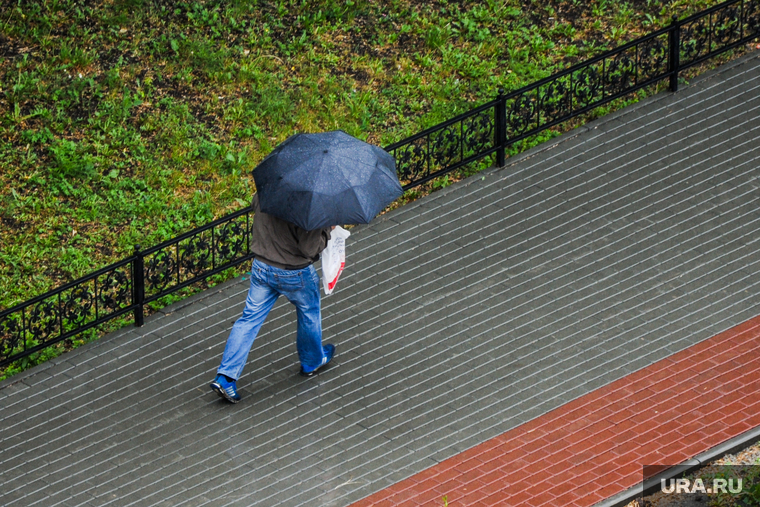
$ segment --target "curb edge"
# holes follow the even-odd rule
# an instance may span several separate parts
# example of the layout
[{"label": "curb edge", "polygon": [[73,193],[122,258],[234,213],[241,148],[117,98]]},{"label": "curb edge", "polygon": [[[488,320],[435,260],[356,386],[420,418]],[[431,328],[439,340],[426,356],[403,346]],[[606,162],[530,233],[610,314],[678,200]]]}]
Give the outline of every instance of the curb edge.
[{"label": "curb edge", "polygon": [[760,426],[757,426],[706,451],[669,469],[646,481],[613,496],[592,505],[592,507],[623,507],[640,496],[645,496],[656,491],[661,479],[670,479],[683,473],[687,473],[703,467],[710,462],[754,444],[760,441]]}]

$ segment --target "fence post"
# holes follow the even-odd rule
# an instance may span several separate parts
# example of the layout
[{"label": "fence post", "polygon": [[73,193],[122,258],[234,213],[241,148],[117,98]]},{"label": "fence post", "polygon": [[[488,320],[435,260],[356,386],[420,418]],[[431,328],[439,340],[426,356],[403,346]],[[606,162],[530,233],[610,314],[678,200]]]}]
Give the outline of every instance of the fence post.
[{"label": "fence post", "polygon": [[672,18],[671,29],[669,33],[669,61],[670,81],[670,91],[675,92],[678,90],[678,75],[680,67],[680,25],[677,15],[673,15]]},{"label": "fence post", "polygon": [[495,132],[497,148],[497,156],[496,165],[502,168],[505,164],[506,127],[506,102],[504,96],[504,89],[499,87],[496,108],[496,130]]},{"label": "fence post", "polygon": [[143,309],[145,293],[144,274],[144,258],[140,250],[141,246],[137,245],[134,250],[135,259],[133,263],[133,301],[137,306],[134,311],[135,326],[140,327],[144,325],[144,313]]}]

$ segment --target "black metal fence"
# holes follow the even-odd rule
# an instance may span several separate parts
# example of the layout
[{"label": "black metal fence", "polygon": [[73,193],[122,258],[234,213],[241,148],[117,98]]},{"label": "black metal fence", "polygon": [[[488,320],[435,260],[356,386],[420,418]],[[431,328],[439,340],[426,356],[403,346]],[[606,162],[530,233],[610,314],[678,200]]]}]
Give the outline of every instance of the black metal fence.
[{"label": "black metal fence", "polygon": [[120,316],[131,313],[137,326],[144,325],[144,306],[180,289],[252,259],[250,248],[250,235],[253,211],[249,207],[146,250],[137,247],[132,256],[73,282],[0,313],[0,367]]},{"label": "black metal fence", "polygon": [[[396,160],[399,177],[408,189],[493,154],[499,167],[505,164],[505,150],[513,144],[637,90],[667,79],[671,90],[677,91],[679,72],[760,37],[760,0],[730,0],[682,20],[674,19],[669,26],[518,90],[499,97],[470,111],[387,147]],[[252,209],[247,208],[142,252],[138,246],[132,256],[80,279],[0,313],[0,367],[120,316],[133,313],[136,326],[143,325],[144,305],[251,259],[250,244]]]},{"label": "black metal fence", "polygon": [[504,165],[506,149],[513,144],[638,90],[667,79],[671,90],[677,91],[679,72],[756,39],[760,33],[760,0],[730,0],[682,20],[674,19],[669,26],[532,84],[507,94],[470,111],[387,147],[396,160],[399,177],[408,189],[495,153],[497,166]]}]

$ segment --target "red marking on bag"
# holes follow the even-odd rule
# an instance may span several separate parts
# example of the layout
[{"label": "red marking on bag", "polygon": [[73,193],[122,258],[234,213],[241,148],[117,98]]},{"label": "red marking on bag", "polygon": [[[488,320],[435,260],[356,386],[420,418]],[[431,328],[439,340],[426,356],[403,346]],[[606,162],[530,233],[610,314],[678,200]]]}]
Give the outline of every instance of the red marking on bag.
[{"label": "red marking on bag", "polygon": [[339,277],[343,270],[345,266],[345,262],[341,262],[340,269],[339,267],[338,272],[335,278],[330,282],[329,281],[328,288],[332,290],[335,286],[337,282]]}]

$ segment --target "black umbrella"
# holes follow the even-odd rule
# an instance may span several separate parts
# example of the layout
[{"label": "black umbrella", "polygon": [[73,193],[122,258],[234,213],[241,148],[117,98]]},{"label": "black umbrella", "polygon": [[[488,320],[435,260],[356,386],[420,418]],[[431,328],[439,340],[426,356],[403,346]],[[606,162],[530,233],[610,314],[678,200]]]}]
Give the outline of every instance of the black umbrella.
[{"label": "black umbrella", "polygon": [[297,225],[307,231],[334,225],[368,223],[389,204],[403,193],[397,176],[393,157],[382,149],[355,138],[342,131],[334,131],[322,133],[293,135],[275,148],[253,171],[262,211]]}]

